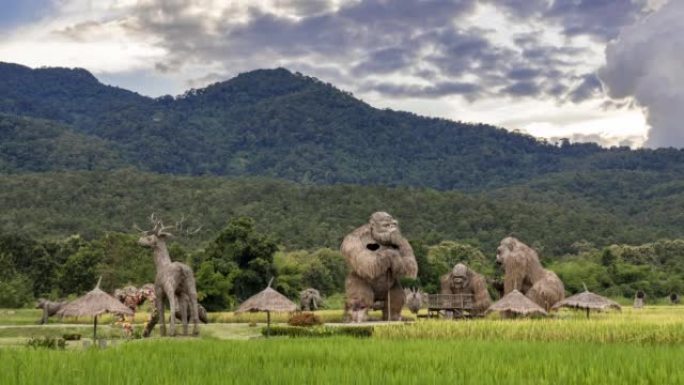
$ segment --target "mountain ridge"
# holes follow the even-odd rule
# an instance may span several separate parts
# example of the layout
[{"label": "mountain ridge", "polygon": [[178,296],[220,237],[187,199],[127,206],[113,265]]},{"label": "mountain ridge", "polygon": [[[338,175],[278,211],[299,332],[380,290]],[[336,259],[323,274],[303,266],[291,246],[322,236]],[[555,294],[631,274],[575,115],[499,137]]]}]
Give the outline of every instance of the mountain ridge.
[{"label": "mountain ridge", "polygon": [[[68,130],[110,143],[121,165],[135,167],[143,171],[185,175],[260,176],[284,179],[307,184],[350,184],[429,187],[444,190],[454,189],[479,190],[522,183],[533,178],[557,172],[598,170],[657,170],[684,175],[684,151],[671,149],[652,150],[606,149],[594,144],[571,144],[553,145],[538,139],[485,124],[473,124],[419,116],[412,113],[375,108],[328,83],[282,68],[256,70],[173,97],[151,98],[101,83],[84,69],[34,69],[0,62],[0,113],[54,121]],[[0,151],[0,164],[8,155]]]}]

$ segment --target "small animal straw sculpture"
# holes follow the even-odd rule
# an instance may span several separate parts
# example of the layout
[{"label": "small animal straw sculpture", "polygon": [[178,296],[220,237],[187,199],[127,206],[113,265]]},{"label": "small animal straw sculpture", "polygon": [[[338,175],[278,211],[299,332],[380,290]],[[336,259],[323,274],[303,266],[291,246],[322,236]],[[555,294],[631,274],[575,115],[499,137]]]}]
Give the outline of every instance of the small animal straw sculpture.
[{"label": "small animal straw sculpture", "polygon": [[473,296],[473,306],[472,315],[482,315],[492,304],[491,298],[487,289],[487,285],[484,276],[472,270],[462,263],[458,263],[453,267],[452,271],[440,278],[441,294],[467,294]]},{"label": "small animal straw sculpture", "polygon": [[[165,241],[172,235],[166,231],[173,226],[164,226],[161,220],[157,218],[152,213],[150,220],[153,226],[152,230],[145,231],[137,242],[143,246],[152,248],[156,268],[155,287],[156,307],[159,315],[161,336],[166,336],[166,328],[164,314],[164,301],[168,300],[171,314],[175,315],[180,308],[184,336],[188,334],[188,308],[190,312],[190,319],[193,324],[193,335],[199,335],[198,324],[199,320],[196,284],[192,269],[185,264],[171,261]],[[169,322],[169,336],[175,336],[175,319],[172,315]],[[186,297],[188,304],[183,306],[180,302]]]},{"label": "small animal straw sculpture", "polygon": [[646,295],[642,290],[638,290],[635,295],[635,298],[633,307],[638,309],[643,308]]},{"label": "small animal straw sculpture", "polygon": [[[137,308],[149,300],[149,302],[154,303],[154,284],[147,284],[140,288],[130,285],[115,290],[114,295],[120,302],[129,308],[135,313]],[[122,321],[124,316],[122,316]]]},{"label": "small animal straw sculpture", "polygon": [[40,298],[37,303],[36,306],[37,309],[41,309],[43,310],[41,319],[37,322],[40,324],[47,324],[49,317],[53,316],[67,304],[67,301],[54,302],[43,298]]},{"label": "small animal straw sculpture", "polygon": [[322,306],[322,300],[321,295],[319,291],[313,288],[308,288],[300,292],[300,310],[305,311],[313,311],[318,310],[319,307]]},{"label": "small animal straw sculpture", "polygon": [[419,311],[427,302],[426,298],[427,294],[418,289],[412,288],[408,288],[404,290],[406,299],[405,300],[407,308],[414,314],[417,314]]},{"label": "small animal straw sculpture", "polygon": [[543,269],[536,251],[513,237],[507,237],[502,240],[497,250],[496,262],[504,268],[504,291],[505,295],[516,289],[522,293],[547,311],[556,303],[564,298],[565,292],[563,283],[553,271]]},{"label": "small animal straw sculpture", "polygon": [[401,310],[406,299],[399,280],[403,277],[415,278],[417,274],[417,265],[413,251],[409,243],[401,234],[397,221],[389,214],[385,212],[376,212],[371,215],[368,223],[358,228],[344,238],[341,247],[341,253],[347,261],[350,271],[345,282],[346,299],[345,304],[345,312],[348,318],[355,322],[362,322],[366,320],[368,310],[377,301],[382,301],[383,320],[399,320]]},{"label": "small animal straw sculpture", "polygon": [[680,296],[676,293],[671,293],[669,297],[670,302],[672,305],[676,305],[680,303]]}]

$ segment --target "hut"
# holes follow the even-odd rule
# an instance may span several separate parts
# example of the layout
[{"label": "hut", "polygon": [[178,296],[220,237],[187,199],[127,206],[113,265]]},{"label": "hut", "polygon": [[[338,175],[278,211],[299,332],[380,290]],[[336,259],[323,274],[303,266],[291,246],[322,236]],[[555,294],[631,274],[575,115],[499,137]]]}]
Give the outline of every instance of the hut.
[{"label": "hut", "polygon": [[297,310],[297,305],[282,294],[271,288],[272,279],[271,279],[266,289],[254,295],[243,302],[235,312],[236,313],[249,312],[267,312],[267,335],[270,335],[270,316],[271,312],[293,312]]},{"label": "hut", "polygon": [[486,314],[488,314],[495,311],[500,313],[507,318],[513,318],[517,316],[544,315],[549,315],[544,309],[517,290],[513,290],[498,301],[493,304],[487,309]]},{"label": "hut", "polygon": [[61,317],[67,316],[69,317],[94,316],[93,341],[96,341],[97,325],[98,316],[104,313],[110,313],[128,315],[134,315],[132,310],[120,302],[114,297],[108,294],[100,289],[101,277],[100,277],[95,288],[83,296],[67,304],[60,310],[56,313]]},{"label": "hut", "polygon": [[589,318],[590,310],[603,311],[610,309],[615,309],[621,312],[621,306],[617,303],[607,298],[591,292],[585,287],[585,291],[567,298],[555,304],[552,308],[556,310],[562,307],[577,309],[586,309],[586,317]]}]

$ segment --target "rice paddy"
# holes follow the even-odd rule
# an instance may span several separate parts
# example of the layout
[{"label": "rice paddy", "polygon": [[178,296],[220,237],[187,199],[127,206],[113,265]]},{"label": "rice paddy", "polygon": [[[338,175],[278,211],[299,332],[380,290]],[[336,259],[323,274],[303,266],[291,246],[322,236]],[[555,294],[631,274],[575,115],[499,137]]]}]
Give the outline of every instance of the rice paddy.
[{"label": "rice paddy", "polygon": [[[300,384],[305,383],[328,384],[406,384],[410,383],[509,384],[684,384],[684,372],[680,369],[684,356],[684,306],[654,306],[638,310],[625,308],[622,313],[592,314],[589,320],[583,314],[564,311],[552,319],[516,320],[485,319],[464,321],[424,320],[407,324],[378,325],[372,338],[358,339],[347,337],[317,338],[260,338],[260,329],[243,322],[215,323],[202,326],[202,338],[123,340],[105,349],[84,349],[81,344],[72,344],[64,351],[33,349],[3,341],[18,341],[26,337],[25,330],[45,330],[53,335],[72,330],[89,331],[88,325],[0,326],[0,385],[44,383],[46,379],[55,384]],[[212,314],[216,319],[234,317],[231,313]],[[116,327],[109,325],[109,337],[116,337]],[[321,312],[332,318],[339,310]],[[262,321],[255,313],[248,322]]]}]

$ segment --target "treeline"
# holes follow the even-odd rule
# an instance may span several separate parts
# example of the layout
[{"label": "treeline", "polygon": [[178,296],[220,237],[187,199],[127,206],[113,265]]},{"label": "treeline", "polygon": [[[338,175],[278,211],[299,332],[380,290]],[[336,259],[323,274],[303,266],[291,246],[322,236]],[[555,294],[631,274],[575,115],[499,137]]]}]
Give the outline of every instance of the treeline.
[{"label": "treeline", "polygon": [[572,245],[577,242],[587,242],[599,248],[615,244],[641,244],[664,238],[676,239],[684,236],[684,184],[652,173],[634,172],[616,175],[610,172],[598,172],[589,175],[559,174],[518,186],[481,193],[444,192],[428,189],[339,185],[333,186],[304,185],[269,179],[226,179],[214,177],[183,177],[142,173],[132,169],[113,171],[69,172],[10,175],[0,175],[0,231],[40,239],[60,239],[77,233],[87,240],[99,238],[107,231],[131,233],[135,224],[141,225],[152,212],[172,222],[185,217],[187,226],[202,226],[202,230],[191,238],[182,240],[184,245],[197,246],[219,232],[230,218],[248,216],[255,219],[258,231],[271,234],[278,245],[288,250],[326,248],[337,248],[346,233],[367,220],[372,211],[385,210],[397,217],[406,236],[430,244],[450,239],[476,246],[490,257],[503,237],[513,235],[538,249],[544,257],[557,256],[573,252]]},{"label": "treeline", "polygon": [[[337,249],[323,248],[312,250],[281,251],[270,235],[258,232],[252,218],[238,217],[228,222],[222,230],[197,248],[186,247],[172,240],[169,248],[172,259],[188,263],[195,271],[200,302],[208,309],[214,311],[232,309],[241,301],[263,289],[271,278],[275,278],[275,288],[295,301],[303,288],[315,287],[326,297],[343,293],[347,268],[346,263]],[[102,237],[88,241],[76,235],[57,241],[42,241],[20,236],[4,234],[0,236],[0,307],[20,307],[29,305],[38,297],[56,298],[74,297],[92,289],[98,277],[102,277],[102,288],[108,291],[131,284],[139,286],[154,281],[155,271],[151,250],[138,245],[138,234],[108,233]],[[614,245],[598,249],[586,243],[576,244],[577,252],[555,259],[548,267],[559,274],[569,293],[580,292],[585,285],[593,291],[614,297],[632,297],[637,290],[643,290],[653,299],[684,291],[684,240],[664,240],[639,246]],[[431,293],[439,292],[439,276],[448,272],[456,263],[464,262],[486,276],[493,296],[499,295],[491,285],[502,277],[495,267],[493,259],[472,245],[451,241],[444,241],[431,246],[417,240],[412,240],[419,267],[418,279],[403,282]]]}]

